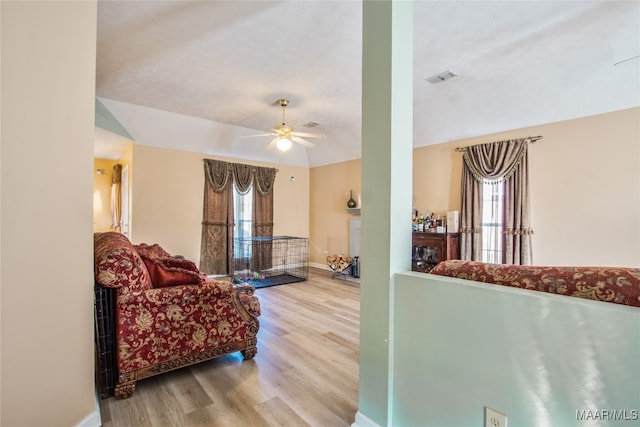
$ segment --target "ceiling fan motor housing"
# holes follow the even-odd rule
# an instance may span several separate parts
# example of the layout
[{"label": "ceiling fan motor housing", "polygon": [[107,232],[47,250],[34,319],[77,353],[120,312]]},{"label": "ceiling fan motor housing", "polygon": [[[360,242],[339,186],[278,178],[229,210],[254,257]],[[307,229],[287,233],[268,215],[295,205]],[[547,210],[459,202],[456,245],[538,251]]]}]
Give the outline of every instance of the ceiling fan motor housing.
[{"label": "ceiling fan motor housing", "polygon": [[277,133],[282,136],[291,134],[293,132],[293,128],[290,126],[286,125],[283,123],[282,125],[278,125],[273,128],[273,130]]}]

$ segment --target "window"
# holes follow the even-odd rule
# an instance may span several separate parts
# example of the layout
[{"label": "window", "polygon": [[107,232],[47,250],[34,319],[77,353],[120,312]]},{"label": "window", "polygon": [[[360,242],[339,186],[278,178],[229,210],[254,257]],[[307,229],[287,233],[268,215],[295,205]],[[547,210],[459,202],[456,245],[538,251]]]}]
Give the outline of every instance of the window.
[{"label": "window", "polygon": [[497,183],[484,183],[482,189],[483,198],[482,203],[482,261],[490,263],[502,263],[502,258],[503,244],[502,233],[504,224],[503,213],[503,201],[504,185],[501,181]]},{"label": "window", "polygon": [[[252,223],[253,201],[253,188],[250,188],[246,194],[240,194],[234,187],[234,192],[233,196],[234,200],[234,238],[238,238],[240,239],[252,237]],[[234,245],[234,258],[251,258],[251,244]]]}]

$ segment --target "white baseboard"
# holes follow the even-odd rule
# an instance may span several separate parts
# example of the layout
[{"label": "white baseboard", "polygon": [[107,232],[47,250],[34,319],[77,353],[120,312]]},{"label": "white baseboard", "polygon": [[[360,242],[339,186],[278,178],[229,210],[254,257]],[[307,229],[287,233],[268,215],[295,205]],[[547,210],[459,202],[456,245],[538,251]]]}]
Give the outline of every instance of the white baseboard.
[{"label": "white baseboard", "polygon": [[89,414],[81,421],[75,426],[78,427],[100,427],[101,425],[101,418],[99,412],[100,411],[94,411]]},{"label": "white baseboard", "polygon": [[314,262],[309,262],[309,266],[312,267],[319,269],[324,270],[331,272],[333,272],[327,264],[316,263]]},{"label": "white baseboard", "polygon": [[99,427],[102,425],[98,398],[97,391],[95,397],[95,410],[89,414],[74,427]]},{"label": "white baseboard", "polygon": [[325,275],[334,279],[339,280],[344,283],[348,283],[355,284],[359,286],[360,282],[360,278],[354,278],[347,273],[346,275],[338,274],[331,270],[329,266],[325,264],[311,263],[310,261],[309,266],[316,270],[320,270],[319,274]]},{"label": "white baseboard", "polygon": [[356,414],[354,423],[350,426],[353,427],[380,427],[379,425],[359,411]]}]

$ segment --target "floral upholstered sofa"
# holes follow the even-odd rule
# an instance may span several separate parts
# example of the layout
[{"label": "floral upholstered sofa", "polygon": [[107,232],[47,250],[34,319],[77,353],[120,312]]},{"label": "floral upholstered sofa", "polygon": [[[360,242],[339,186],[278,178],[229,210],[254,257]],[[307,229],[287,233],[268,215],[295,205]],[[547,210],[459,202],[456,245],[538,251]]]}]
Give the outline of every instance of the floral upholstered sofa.
[{"label": "floral upholstered sofa", "polygon": [[640,307],[640,269],[623,267],[563,266],[528,266],[484,263],[476,261],[449,260],[440,262],[429,272],[432,274],[513,287],[587,299]]},{"label": "floral upholstered sofa", "polygon": [[112,311],[117,372],[114,388],[115,398],[128,398],[134,391],[137,380],[241,350],[245,359],[252,359],[256,354],[257,334],[259,326],[260,305],[252,286],[208,279],[190,260],[172,256],[158,245],[133,245],[124,235],[114,232],[94,233],[95,280],[98,286],[116,289],[115,306]]}]

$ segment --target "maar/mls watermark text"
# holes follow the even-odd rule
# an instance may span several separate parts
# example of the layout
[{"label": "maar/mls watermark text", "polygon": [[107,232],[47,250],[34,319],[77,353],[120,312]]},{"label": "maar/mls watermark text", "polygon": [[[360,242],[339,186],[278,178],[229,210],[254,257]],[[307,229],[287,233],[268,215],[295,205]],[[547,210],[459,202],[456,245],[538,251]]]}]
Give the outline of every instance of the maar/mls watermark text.
[{"label": "maar/mls watermark text", "polygon": [[581,421],[599,420],[606,421],[636,421],[640,419],[640,412],[636,409],[590,409],[584,410],[576,410],[576,420]]}]

